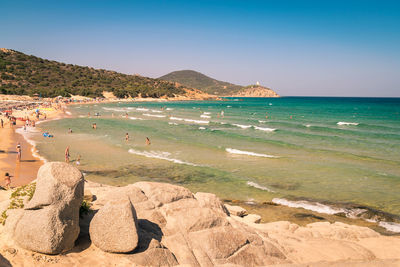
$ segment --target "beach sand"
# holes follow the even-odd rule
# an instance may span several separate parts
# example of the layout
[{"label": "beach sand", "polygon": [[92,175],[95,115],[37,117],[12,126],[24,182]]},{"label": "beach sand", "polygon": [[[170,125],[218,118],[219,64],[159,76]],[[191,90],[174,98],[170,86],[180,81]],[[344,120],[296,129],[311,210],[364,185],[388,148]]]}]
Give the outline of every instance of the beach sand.
[{"label": "beach sand", "polygon": [[[17,120],[17,125],[10,127],[9,121],[5,117],[0,115],[0,117],[4,122],[4,128],[0,128],[0,173],[1,177],[0,182],[0,186],[5,186],[4,176],[7,171],[11,176],[11,188],[27,184],[36,179],[37,170],[43,165],[44,161],[36,157],[32,153],[36,148],[29,144],[22,135],[17,133],[15,130],[23,126],[25,122]],[[64,112],[57,110],[47,112],[47,120],[53,119],[63,115]],[[22,117],[28,114],[34,113],[33,109],[30,110],[13,112],[13,116]],[[18,142],[21,144],[22,150],[22,157],[20,163],[17,158],[16,146]],[[30,119],[34,119],[34,116],[30,115]]]},{"label": "beach sand", "polygon": [[[263,218],[262,222],[267,224],[252,225],[256,229],[260,227],[267,229],[273,238],[284,248],[291,251],[293,264],[286,264],[280,266],[400,266],[399,255],[400,249],[394,244],[400,244],[399,237],[378,236],[367,238],[358,237],[351,240],[336,234],[337,229],[331,227],[327,221],[319,227],[329,236],[331,232],[333,237],[319,237],[319,231],[312,232],[308,224],[320,220],[310,215],[318,216],[320,215],[307,211],[307,216],[302,215],[295,220],[300,226],[300,230],[315,236],[309,237],[288,231],[287,222],[281,221],[284,219],[293,222],[295,214],[299,214],[302,210],[272,205],[255,206],[244,203],[231,203],[245,207],[249,213],[260,214]],[[80,266],[84,265],[105,266],[128,266],[133,265],[129,255],[111,254],[99,250],[90,242],[87,233],[83,232],[78,240],[74,249],[64,255],[50,256],[32,252],[20,248],[16,249],[12,241],[4,237],[0,231],[0,266],[46,266],[50,265],[57,266]],[[23,122],[19,121],[13,130],[8,123],[0,131],[0,171],[1,176],[0,185],[4,186],[4,173],[8,172],[13,176],[11,186],[15,187],[27,184],[35,179],[38,170],[44,162],[34,157],[32,151],[33,147],[26,141],[22,135],[15,132],[18,127],[22,127]],[[96,185],[89,182],[84,186],[100,199],[110,187],[106,185]],[[15,146],[20,141],[22,148],[22,161],[18,163]],[[64,116],[62,110],[47,114],[48,119]],[[8,198],[12,190],[0,192],[0,202]],[[324,215],[325,219],[330,222],[342,221],[345,219]],[[350,244],[350,249],[342,249],[343,244]],[[354,224],[350,219],[346,219],[345,223]],[[92,207],[96,209],[96,201]],[[329,253],[329,257],[325,253]]]}]

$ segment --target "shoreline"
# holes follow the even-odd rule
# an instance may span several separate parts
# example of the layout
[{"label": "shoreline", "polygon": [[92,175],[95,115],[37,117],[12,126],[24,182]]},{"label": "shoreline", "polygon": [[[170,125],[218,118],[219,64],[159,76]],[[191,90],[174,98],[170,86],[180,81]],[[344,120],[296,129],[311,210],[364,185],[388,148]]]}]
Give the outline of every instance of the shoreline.
[{"label": "shoreline", "polygon": [[[262,217],[262,222],[268,222],[279,221],[283,219],[301,225],[305,225],[309,223],[322,221],[337,222],[343,222],[349,224],[361,226],[366,226],[384,235],[400,235],[400,232],[391,231],[386,227],[379,225],[380,221],[374,221],[358,217],[351,218],[342,214],[329,214],[322,212],[315,211],[302,207],[292,207],[282,204],[272,203],[274,202],[252,203],[231,199],[226,199],[224,203],[237,203]],[[15,176],[12,180],[12,187],[25,185],[34,180],[38,169],[46,162],[45,158],[38,154],[36,147],[22,131],[22,126],[18,125],[9,131],[9,135],[10,145],[7,149],[12,153],[12,146],[20,141],[23,146],[23,161],[16,165],[15,154],[5,153],[0,153],[0,164],[0,169],[2,172],[6,169],[12,169],[13,162],[15,165],[14,171],[11,175]],[[40,123],[48,121],[55,120],[71,116],[67,112],[67,107],[63,109],[49,114],[48,119],[39,121],[37,126],[40,130]],[[120,102],[119,99],[114,101],[93,101],[85,103],[69,103],[66,107],[69,105],[76,105],[114,103]],[[153,101],[160,102],[153,99],[146,99],[145,101],[137,100],[122,100],[122,102],[151,102]],[[177,100],[171,100],[163,99],[161,102],[171,102]],[[0,185],[4,185],[4,181],[1,181]],[[26,160],[24,155],[28,155]],[[65,114],[68,116],[63,116]]]},{"label": "shoreline", "polygon": [[[33,142],[24,134],[23,130],[24,122],[20,120],[16,120],[16,125],[11,126],[4,115],[0,115],[0,117],[4,122],[4,127],[0,129],[0,134],[2,137],[0,141],[0,169],[1,175],[0,186],[4,187],[5,183],[3,177],[6,172],[10,173],[11,177],[11,183],[10,187],[13,188],[29,184],[31,182],[36,179],[36,174],[38,170],[46,161],[43,157],[39,155]],[[38,120],[35,125],[40,125],[41,122],[62,118],[62,111],[58,110],[53,111],[46,111],[47,120]],[[21,144],[22,152],[21,162],[17,160],[17,153],[15,148],[18,142]],[[16,116],[23,116],[34,112],[34,109],[31,109],[15,112]],[[31,131],[36,129],[36,127],[27,126],[27,134]],[[28,115],[29,119],[34,119],[32,115]]]}]

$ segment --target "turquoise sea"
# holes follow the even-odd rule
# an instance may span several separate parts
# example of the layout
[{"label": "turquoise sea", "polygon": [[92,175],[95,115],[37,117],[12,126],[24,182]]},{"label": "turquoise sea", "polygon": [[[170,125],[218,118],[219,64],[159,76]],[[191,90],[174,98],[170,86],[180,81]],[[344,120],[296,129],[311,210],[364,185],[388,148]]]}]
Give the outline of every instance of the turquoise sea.
[{"label": "turquoise sea", "polygon": [[[230,98],[225,101],[150,102],[79,105],[68,106],[67,116],[63,119],[46,122],[39,125],[42,131],[49,131],[55,138],[44,138],[39,132],[30,137],[34,140],[41,156],[49,160],[63,160],[66,146],[70,146],[72,160],[81,155],[80,169],[85,173],[87,179],[117,185],[122,185],[141,180],[165,181],[183,185],[194,191],[214,192],[221,198],[258,202],[272,201],[289,206],[299,206],[326,213],[344,212],[347,216],[363,216],[368,219],[385,221],[387,227],[393,230],[399,230],[400,200],[400,98],[283,97],[279,98]],[[144,144],[147,136],[151,141],[151,145]],[[125,140],[125,133],[129,133],[130,141]],[[97,129],[92,129],[92,123],[97,123]],[[72,128],[73,134],[68,134],[68,128]]]}]

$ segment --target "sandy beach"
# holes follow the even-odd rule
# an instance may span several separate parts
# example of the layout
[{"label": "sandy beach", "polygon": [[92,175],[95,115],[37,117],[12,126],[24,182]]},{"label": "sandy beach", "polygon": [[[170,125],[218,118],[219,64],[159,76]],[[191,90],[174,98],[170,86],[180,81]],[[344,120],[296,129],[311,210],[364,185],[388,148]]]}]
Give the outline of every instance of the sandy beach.
[{"label": "sandy beach", "polygon": [[[21,134],[17,133],[17,129],[21,129],[26,122],[21,120],[16,120],[16,125],[12,125],[5,115],[0,115],[0,119],[3,119],[3,128],[0,127],[0,169],[1,175],[0,186],[5,186],[4,175],[7,171],[11,176],[11,188],[28,184],[34,179],[39,168],[43,165],[44,161],[38,157],[38,156],[35,152],[36,148],[28,142]],[[31,120],[35,120],[35,108],[29,108],[31,109],[15,110],[11,115],[17,118],[27,117]],[[54,109],[46,109],[46,121],[60,117],[63,113],[63,111]],[[16,147],[19,142],[22,149],[22,156],[21,161],[17,161],[17,154]],[[43,117],[35,123],[37,123],[44,120]]]},{"label": "sandy beach", "polygon": [[[384,236],[374,230],[374,224],[363,221],[324,215],[326,222],[317,222],[320,214],[307,212],[308,217],[292,221],[293,214],[302,214],[302,209],[290,208],[268,203],[256,206],[243,202],[225,201],[225,205],[237,205],[246,209],[249,214],[261,217],[256,223],[231,213],[226,221],[236,229],[249,229],[263,238],[264,242],[270,242],[282,252],[281,258],[276,259],[271,256],[266,257],[272,265],[281,266],[400,266],[398,246],[400,240],[398,236]],[[50,265],[59,266],[79,266],[83,264],[88,264],[100,266],[127,266],[140,261],[144,265],[150,265],[154,263],[146,253],[154,253],[149,250],[135,254],[110,254],[100,250],[90,241],[88,229],[92,216],[85,216],[81,223],[81,233],[72,252],[61,255],[51,256],[29,251],[20,247],[6,235],[0,234],[0,263],[6,266],[46,266]],[[34,180],[40,167],[45,163],[33,153],[36,149],[23,138],[16,130],[24,126],[22,121],[17,121],[17,125],[12,127],[7,123],[0,130],[0,170],[3,176],[5,172],[9,172],[12,177],[11,187],[13,188],[28,184]],[[85,197],[92,199],[92,210],[100,210],[106,201],[107,195],[118,187],[86,181],[85,186]],[[0,208],[8,203],[8,199],[13,190],[0,191]],[[55,119],[66,115],[64,110],[55,110],[47,114],[47,120]],[[22,147],[22,162],[17,162],[16,145],[19,141]],[[16,117],[35,112],[31,109],[14,113]],[[179,263],[188,264],[184,260],[178,259]],[[4,187],[4,180],[0,180],[0,185]],[[1,117],[6,122],[7,118]],[[40,124],[35,127],[40,128]]]}]

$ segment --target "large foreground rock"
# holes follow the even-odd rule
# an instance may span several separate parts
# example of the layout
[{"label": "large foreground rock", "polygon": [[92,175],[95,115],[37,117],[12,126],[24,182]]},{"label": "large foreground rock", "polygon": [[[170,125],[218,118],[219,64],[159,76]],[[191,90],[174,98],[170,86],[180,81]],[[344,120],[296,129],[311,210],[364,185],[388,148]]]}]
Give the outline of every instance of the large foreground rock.
[{"label": "large foreground rock", "polygon": [[95,214],[90,224],[90,236],[93,243],[99,248],[106,252],[123,253],[133,251],[136,247],[138,243],[137,223],[136,212],[131,203],[128,197],[123,198],[119,200],[111,200]]},{"label": "large foreground rock", "polygon": [[[101,221],[105,225],[102,231],[114,233],[116,239],[123,240],[125,245],[130,242],[128,236],[134,233],[134,229],[129,227],[134,225],[135,218],[127,216],[119,222],[108,222],[112,220],[118,220],[117,216],[122,216],[113,213],[112,210],[119,210],[122,202],[127,214],[128,210],[127,198],[131,202],[137,213],[139,242],[136,248],[126,246],[124,251],[111,250],[114,252],[125,252],[129,249],[134,253],[127,256],[136,264],[151,266],[168,265],[211,266],[228,264],[245,265],[265,265],[275,263],[287,263],[286,257],[274,245],[258,236],[255,232],[238,228],[230,223],[228,219],[228,212],[225,207],[215,195],[207,193],[199,193],[193,194],[185,188],[176,185],[148,182],[139,182],[128,186],[111,190],[104,198],[113,202],[102,201],[100,196],[96,202],[102,205],[90,225],[90,233],[94,244],[103,250],[108,251],[105,247],[99,244],[97,239],[100,234],[100,228],[93,231]],[[116,241],[109,237],[105,239],[109,245]],[[126,236],[118,232],[122,228]],[[96,188],[91,188],[92,192],[96,192]],[[108,209],[107,216],[102,216]],[[107,231],[106,227],[115,228]]]},{"label": "large foreground rock", "polygon": [[79,224],[79,210],[82,202],[84,189],[84,182],[83,177],[80,171],[74,167],[68,164],[59,162],[45,163],[38,171],[36,186],[36,190],[31,200],[20,213],[15,213],[15,218],[7,218],[7,224],[13,224],[6,227],[11,230],[11,234],[15,241],[22,247],[26,249],[47,254],[57,254],[69,250],[74,247],[74,243],[78,236],[80,231]]}]

